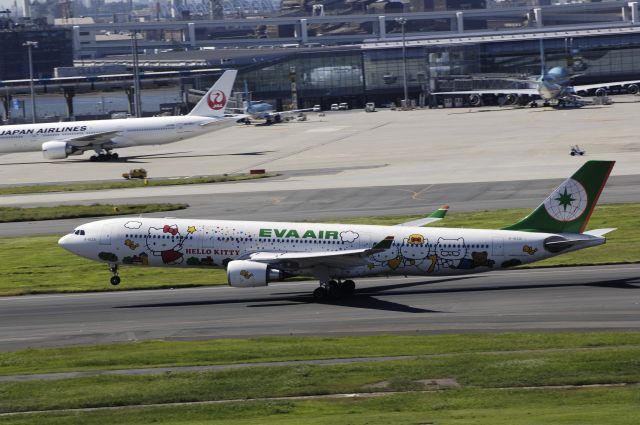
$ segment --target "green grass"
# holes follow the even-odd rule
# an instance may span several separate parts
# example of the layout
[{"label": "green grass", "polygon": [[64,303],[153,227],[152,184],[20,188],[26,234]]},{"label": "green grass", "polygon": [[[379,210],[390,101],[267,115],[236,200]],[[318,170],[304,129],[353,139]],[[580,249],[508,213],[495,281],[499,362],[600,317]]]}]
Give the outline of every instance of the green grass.
[{"label": "green grass", "polygon": [[381,391],[371,385],[387,382],[382,391],[415,391],[425,388],[415,380],[445,378],[454,379],[465,389],[594,384],[640,383],[640,347],[623,344],[589,349],[573,349],[537,351],[529,350],[494,353],[451,353],[443,356],[425,357],[409,360],[319,366],[305,365],[270,367],[258,367],[213,371],[134,376],[102,376],[46,381],[10,382],[0,383],[0,412],[130,405],[272,397]]},{"label": "green grass", "polygon": [[[41,236],[37,237],[0,238],[0,248],[5,252],[3,264],[3,277],[0,281],[0,295],[17,295],[34,293],[119,290],[195,286],[227,283],[225,272],[218,270],[175,269],[165,268],[160,274],[159,269],[149,268],[123,267],[120,272],[124,282],[118,287],[112,287],[108,282],[110,275],[105,265],[77,257],[59,248],[56,243],[58,236]],[[597,206],[588,228],[617,227],[617,231],[610,233],[606,245],[566,254],[534,264],[534,266],[598,264],[640,262],[640,204],[617,204]],[[497,228],[515,222],[529,211],[519,209],[490,212],[453,213],[435,226],[460,227]],[[340,221],[348,223],[377,224],[393,224],[411,219],[417,216],[378,218],[367,217]],[[77,276],[84,277],[80,281]]]},{"label": "green grass", "polygon": [[366,399],[344,399],[293,401],[257,401],[211,405],[141,408],[111,411],[98,411],[82,413],[52,413],[32,415],[22,415],[2,418],[2,423],[8,425],[32,425],[45,423],[54,425],[157,424],[203,425],[208,424],[243,425],[299,425],[347,425],[431,424],[444,425],[538,425],[543,424],[566,425],[636,425],[638,421],[638,405],[640,394],[639,388],[596,388],[592,389],[570,390],[509,391],[468,389],[431,393],[403,394]]},{"label": "green grass", "polygon": [[266,337],[247,339],[219,339],[203,341],[151,341],[55,348],[29,349],[12,352],[0,352],[0,375],[141,368],[261,362],[295,360],[410,355],[471,354],[475,353],[526,350],[548,350],[552,349],[575,350],[590,348],[640,347],[640,332],[599,332],[595,333],[518,333],[420,336],[303,337]]},{"label": "green grass", "polygon": [[0,195],[13,194],[20,194],[54,192],[85,191],[103,190],[110,189],[120,189],[157,186],[186,185],[189,184],[202,184],[250,180],[276,176],[278,174],[266,174],[251,174],[208,176],[170,179],[155,179],[149,178],[145,181],[141,179],[137,179],[103,182],[74,183],[18,186],[8,186],[0,187]]},{"label": "green grass", "polygon": [[82,205],[64,205],[52,207],[34,207],[30,208],[8,207],[0,207],[0,222],[11,222],[32,221],[62,219],[89,217],[96,217],[135,214],[142,214],[156,212],[179,210],[188,208],[188,204],[182,204],[163,203],[159,204],[140,204],[122,205],[104,204]]}]

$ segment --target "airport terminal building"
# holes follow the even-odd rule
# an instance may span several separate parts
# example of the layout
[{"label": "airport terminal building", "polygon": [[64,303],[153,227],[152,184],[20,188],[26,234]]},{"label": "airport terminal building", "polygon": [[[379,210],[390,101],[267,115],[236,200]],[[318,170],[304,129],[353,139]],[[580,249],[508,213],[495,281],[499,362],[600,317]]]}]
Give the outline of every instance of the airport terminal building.
[{"label": "airport terminal building", "polygon": [[[230,40],[198,40],[198,27],[192,23],[118,23],[120,30],[134,29],[143,24],[150,30],[160,25],[188,28],[192,35],[170,49],[148,48],[161,45],[156,42],[140,42],[140,65],[143,71],[179,71],[187,69],[239,69],[236,91],[244,91],[245,80],[253,98],[273,102],[279,109],[287,106],[308,107],[319,104],[326,109],[333,103],[347,102],[355,108],[372,101],[379,105],[391,102],[398,103],[403,97],[404,72],[405,64],[409,97],[422,105],[428,105],[432,92],[489,88],[514,88],[515,80],[541,75],[541,57],[539,40],[543,40],[545,67],[566,66],[576,75],[575,84],[599,83],[640,78],[640,18],[637,2],[608,2],[555,6],[519,7],[436,12],[401,13],[408,20],[402,29],[395,16],[357,15],[265,19],[263,23],[294,27],[289,39],[250,37]],[[354,45],[355,35],[312,35],[312,27],[339,22],[371,29]],[[98,66],[118,64],[132,68],[131,55],[76,60],[76,66]],[[205,90],[215,78],[214,74],[201,78],[186,78],[184,83]],[[75,34],[85,27],[74,27]],[[245,21],[232,21],[236,26]],[[86,48],[98,49],[94,44]]]}]

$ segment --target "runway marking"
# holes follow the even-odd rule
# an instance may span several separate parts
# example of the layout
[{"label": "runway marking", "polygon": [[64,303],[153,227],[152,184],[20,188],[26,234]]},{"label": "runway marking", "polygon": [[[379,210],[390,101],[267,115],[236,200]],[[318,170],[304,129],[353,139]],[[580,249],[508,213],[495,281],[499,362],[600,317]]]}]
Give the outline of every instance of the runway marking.
[{"label": "runway marking", "polygon": [[400,191],[408,192],[414,194],[410,197],[415,200],[427,200],[419,197],[421,195],[431,189],[435,184],[431,184],[417,192],[407,189],[394,189]]}]

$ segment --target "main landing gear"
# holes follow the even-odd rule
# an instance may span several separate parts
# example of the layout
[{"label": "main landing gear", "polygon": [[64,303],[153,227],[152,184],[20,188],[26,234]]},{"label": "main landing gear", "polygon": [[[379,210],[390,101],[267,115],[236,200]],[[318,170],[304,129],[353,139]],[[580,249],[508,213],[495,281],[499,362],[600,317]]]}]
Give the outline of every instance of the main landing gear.
[{"label": "main landing gear", "polygon": [[344,296],[352,295],[355,290],[355,282],[352,280],[339,281],[334,280],[330,280],[327,282],[320,282],[320,286],[314,290],[313,295],[314,298],[319,301],[327,299],[327,298],[338,299]]},{"label": "main landing gear", "polygon": [[117,264],[110,264],[109,267],[110,270],[113,275],[110,280],[110,283],[115,286],[119,285],[121,281],[121,280],[118,274],[118,268]]},{"label": "main landing gear", "polygon": [[96,155],[92,155],[90,158],[90,161],[95,162],[102,162],[106,161],[117,160],[120,156],[116,153],[111,153],[111,151],[107,150],[105,154],[101,152]]}]

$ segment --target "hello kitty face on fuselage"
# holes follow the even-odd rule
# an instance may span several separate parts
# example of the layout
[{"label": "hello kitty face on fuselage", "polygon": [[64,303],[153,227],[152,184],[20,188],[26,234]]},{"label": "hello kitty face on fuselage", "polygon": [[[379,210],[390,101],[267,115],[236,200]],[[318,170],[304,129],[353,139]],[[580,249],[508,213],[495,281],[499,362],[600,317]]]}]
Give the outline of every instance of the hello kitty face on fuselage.
[{"label": "hello kitty face on fuselage", "polygon": [[146,240],[146,246],[151,252],[156,253],[172,250],[179,250],[182,244],[182,239],[180,233],[177,232],[177,228],[169,225],[168,230],[164,228],[159,228],[149,227],[148,234]]},{"label": "hello kitty face on fuselage", "polygon": [[464,238],[450,239],[439,238],[437,242],[436,249],[436,254],[439,258],[451,261],[456,260],[460,260],[465,257],[467,252],[467,248],[464,242]]},{"label": "hello kitty face on fuselage", "polygon": [[381,252],[376,253],[371,256],[374,260],[378,262],[385,263],[391,260],[395,259],[399,257],[399,251],[397,247],[393,246],[390,247],[390,248]]},{"label": "hello kitty face on fuselage", "polygon": [[420,243],[409,243],[409,239],[405,239],[401,247],[401,253],[404,258],[417,260],[426,258],[429,256],[430,250],[427,239],[425,239]]}]

